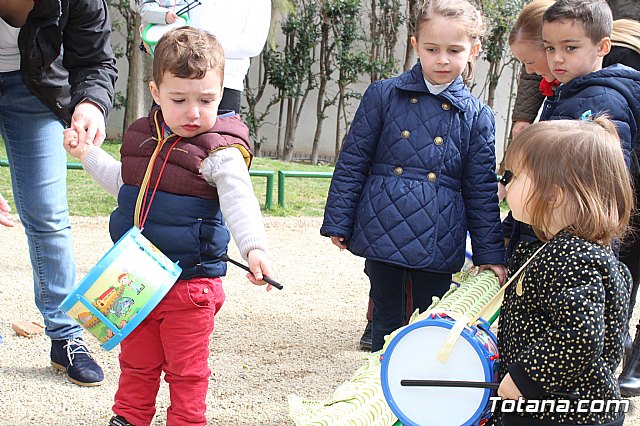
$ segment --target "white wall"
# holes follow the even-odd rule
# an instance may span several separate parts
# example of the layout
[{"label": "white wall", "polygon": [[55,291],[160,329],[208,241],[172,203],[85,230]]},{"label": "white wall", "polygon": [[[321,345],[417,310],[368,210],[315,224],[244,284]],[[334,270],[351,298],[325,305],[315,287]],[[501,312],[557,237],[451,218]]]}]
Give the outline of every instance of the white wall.
[{"label": "white wall", "polygon": [[[498,162],[502,159],[504,147],[505,133],[508,128],[506,124],[509,106],[512,72],[512,67],[507,67],[504,72],[498,84],[494,106],[496,122],[496,151]],[[316,96],[310,95],[306,102],[302,117],[296,133],[295,152],[296,156],[308,156],[311,151],[316,122],[315,111]],[[324,123],[321,144],[320,155],[332,158],[334,151],[335,118],[336,108],[330,108]],[[267,138],[262,149],[275,151],[276,146],[278,105],[271,108],[271,112],[261,130],[261,134]],[[110,118],[107,130],[110,138],[118,138],[122,129],[123,110],[114,110]],[[486,78],[487,64],[480,60],[475,68],[476,82],[477,84],[472,93],[484,100],[485,94],[479,92]],[[124,94],[126,90],[126,82],[128,70],[126,59],[120,59],[117,64],[119,71],[119,77],[115,88]],[[363,92],[368,83],[363,80],[360,84],[354,85],[353,89]],[[352,117],[358,104],[357,100],[353,99],[348,114]],[[123,43],[122,35],[114,34],[112,38],[113,43]],[[257,59],[252,61],[250,72],[255,76],[257,65]],[[265,94],[261,104],[265,104],[269,96]],[[398,52],[404,51],[404,46],[399,46]]]}]

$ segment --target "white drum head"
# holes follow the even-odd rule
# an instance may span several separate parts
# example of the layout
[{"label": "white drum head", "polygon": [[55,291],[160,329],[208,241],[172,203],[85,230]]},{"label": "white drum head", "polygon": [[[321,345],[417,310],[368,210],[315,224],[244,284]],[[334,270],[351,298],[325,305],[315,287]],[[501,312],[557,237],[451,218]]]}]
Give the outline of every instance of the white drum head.
[{"label": "white drum head", "polygon": [[435,324],[429,324],[427,320],[413,324],[395,337],[383,356],[381,377],[383,390],[392,410],[404,424],[413,426],[446,425],[457,426],[471,424],[475,421],[478,414],[484,410],[491,390],[481,388],[427,387],[401,386],[400,381],[404,379],[419,379],[477,381],[483,382],[492,380],[483,359],[471,342],[460,335],[446,363],[442,363],[435,358],[451,329]]}]

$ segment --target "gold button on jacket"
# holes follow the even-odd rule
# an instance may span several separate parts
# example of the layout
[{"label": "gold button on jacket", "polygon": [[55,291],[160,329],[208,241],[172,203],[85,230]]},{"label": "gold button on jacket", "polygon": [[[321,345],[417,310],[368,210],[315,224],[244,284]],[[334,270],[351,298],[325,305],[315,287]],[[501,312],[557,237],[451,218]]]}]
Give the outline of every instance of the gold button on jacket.
[{"label": "gold button on jacket", "polygon": [[436,180],[436,174],[433,172],[429,172],[427,176],[428,180],[432,182]]},{"label": "gold button on jacket", "polygon": [[394,174],[398,176],[402,175],[403,171],[403,168],[398,166],[394,170]]}]

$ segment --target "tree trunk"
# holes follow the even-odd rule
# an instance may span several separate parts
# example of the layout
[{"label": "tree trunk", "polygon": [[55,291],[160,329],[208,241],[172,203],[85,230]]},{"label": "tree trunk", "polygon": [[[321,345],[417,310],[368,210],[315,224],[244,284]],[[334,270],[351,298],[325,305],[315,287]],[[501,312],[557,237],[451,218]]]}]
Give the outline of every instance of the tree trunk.
[{"label": "tree trunk", "polygon": [[[146,61],[150,63],[150,59],[146,58],[147,54],[141,51],[138,47],[141,41],[139,31],[134,31],[135,35],[129,65],[127,87],[127,94],[123,128],[123,132],[137,119],[147,114],[151,103],[146,100],[149,93],[148,84],[148,75],[146,71],[149,67],[144,65]],[[139,26],[140,22],[139,14],[136,20],[136,25]]]},{"label": "tree trunk", "polygon": [[325,96],[327,80],[326,77],[321,75],[317,94],[318,96],[316,106],[316,126],[313,139],[310,163],[313,164],[317,164],[319,156],[319,148],[323,125],[326,117],[325,112]]},{"label": "tree trunk", "polygon": [[415,62],[414,55],[414,50],[411,44],[411,37],[417,32],[415,19],[418,9],[417,0],[408,0],[408,7],[409,11],[407,21],[406,19],[407,35],[407,40],[404,58],[403,71],[411,69]]},{"label": "tree trunk", "polygon": [[279,104],[279,109],[277,133],[276,150],[276,158],[281,159],[283,154],[282,143],[282,136],[284,109],[284,100],[281,90],[279,97],[281,100]]},{"label": "tree trunk", "polygon": [[488,74],[489,82],[487,93],[486,105],[493,109],[495,98],[495,94],[499,80],[500,75],[497,75],[498,69],[500,62],[501,58],[497,58],[496,62],[491,62],[489,68]]},{"label": "tree trunk", "polygon": [[285,161],[291,161],[293,156],[294,146],[295,122],[295,114],[296,106],[298,102],[298,98],[293,99],[289,98],[287,102],[287,116],[286,125],[285,138],[283,146],[283,155],[281,159]]},{"label": "tree trunk", "polygon": [[338,157],[341,150],[342,144],[342,140],[340,136],[341,134],[341,122],[344,100],[344,87],[339,84],[339,93],[337,111],[336,121],[335,138],[335,150],[334,148],[335,161],[337,162]]}]

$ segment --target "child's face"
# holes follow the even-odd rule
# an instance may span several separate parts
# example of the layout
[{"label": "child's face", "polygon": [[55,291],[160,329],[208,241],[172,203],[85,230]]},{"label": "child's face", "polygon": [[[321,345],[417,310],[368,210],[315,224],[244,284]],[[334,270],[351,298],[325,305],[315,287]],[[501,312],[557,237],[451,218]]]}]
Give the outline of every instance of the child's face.
[{"label": "child's face", "polygon": [[542,32],[543,40],[546,51],[549,69],[554,76],[562,83],[566,83],[576,78],[581,77],[602,68],[602,58],[610,51],[610,40],[606,37],[594,44],[587,35],[582,24],[578,22],[568,21],[544,22]]},{"label": "child's face", "polygon": [[514,56],[524,64],[527,74],[536,74],[543,77],[550,82],[555,79],[549,68],[546,53],[544,49],[532,42],[528,41],[517,41],[510,45],[511,50]]},{"label": "child's face", "polygon": [[462,21],[450,20],[436,15],[431,21],[421,23],[419,27],[418,38],[412,37],[411,41],[414,48],[418,53],[424,77],[432,84],[437,85],[450,83],[462,74],[470,58],[479,52],[480,44],[473,44],[466,32]]},{"label": "child's face", "polygon": [[531,180],[524,170],[517,173],[514,172],[510,181],[506,186],[506,199],[514,219],[527,224],[531,224],[531,216],[526,207],[526,203],[532,193],[533,185]]},{"label": "child's face", "polygon": [[179,78],[169,72],[165,73],[159,87],[152,81],[150,85],[152,97],[161,108],[166,125],[176,134],[183,137],[192,137],[210,130],[216,122],[217,112],[222,96],[222,86],[220,78],[216,72],[209,70],[202,79]]}]

